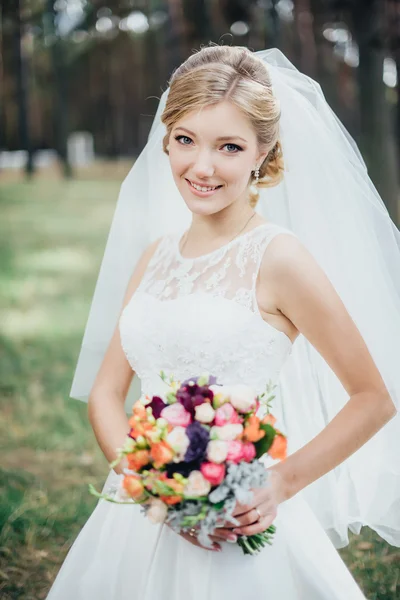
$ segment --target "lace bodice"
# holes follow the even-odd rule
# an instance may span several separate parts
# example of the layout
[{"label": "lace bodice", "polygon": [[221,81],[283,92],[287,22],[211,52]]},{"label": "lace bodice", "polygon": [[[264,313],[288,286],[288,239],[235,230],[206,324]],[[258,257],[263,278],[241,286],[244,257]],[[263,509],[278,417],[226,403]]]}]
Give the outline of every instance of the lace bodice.
[{"label": "lace bodice", "polygon": [[217,250],[195,258],[185,258],[180,254],[179,243],[183,232],[175,232],[162,237],[149,263],[140,284],[122,313],[119,325],[122,346],[129,362],[141,380],[143,393],[162,393],[166,386],[158,375],[161,369],[181,380],[206,372],[216,375],[219,383],[247,383],[261,393],[269,380],[276,381],[285,360],[292,350],[292,343],[288,336],[262,319],[256,300],[256,281],[262,258],[270,241],[280,232],[295,235],[291,231],[271,223],[264,223],[243,234]]}]

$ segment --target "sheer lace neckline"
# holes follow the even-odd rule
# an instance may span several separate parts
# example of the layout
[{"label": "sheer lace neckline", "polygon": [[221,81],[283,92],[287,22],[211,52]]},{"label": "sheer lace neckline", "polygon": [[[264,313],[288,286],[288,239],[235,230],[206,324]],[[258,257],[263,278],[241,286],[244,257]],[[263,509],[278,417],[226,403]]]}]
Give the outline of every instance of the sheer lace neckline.
[{"label": "sheer lace neckline", "polygon": [[180,244],[184,235],[186,231],[181,234],[181,231],[177,234],[174,247],[175,249],[175,253],[178,259],[183,262],[187,262],[204,259],[209,257],[219,252],[225,251],[233,245],[253,232],[257,231],[264,227],[268,226],[270,227],[275,224],[269,222],[265,222],[249,230],[241,235],[236,237],[229,242],[210,252],[194,257],[184,257],[181,253],[180,248]]}]

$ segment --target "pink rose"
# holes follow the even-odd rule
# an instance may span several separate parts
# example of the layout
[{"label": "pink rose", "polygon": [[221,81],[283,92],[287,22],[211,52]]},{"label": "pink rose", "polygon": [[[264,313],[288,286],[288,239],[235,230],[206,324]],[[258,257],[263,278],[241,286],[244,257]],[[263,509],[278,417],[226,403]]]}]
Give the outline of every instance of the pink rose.
[{"label": "pink rose", "polygon": [[247,442],[242,444],[242,457],[245,462],[251,462],[256,456],[256,449],[253,443],[251,442]]},{"label": "pink rose", "polygon": [[201,472],[206,480],[207,480],[213,485],[219,485],[223,480],[225,476],[225,465],[221,464],[217,464],[210,462],[201,464]]},{"label": "pink rose", "polygon": [[241,423],[242,421],[233,406],[229,403],[225,403],[220,407],[216,410],[215,417],[215,424],[218,426],[222,426],[228,424],[234,424]]},{"label": "pink rose", "polygon": [[226,460],[231,462],[238,463],[242,460],[243,456],[243,444],[242,442],[233,440],[228,442],[228,452]]},{"label": "pink rose", "polygon": [[173,426],[178,426],[187,427],[190,423],[192,419],[190,414],[179,401],[174,404],[169,405],[164,408],[161,412],[161,417],[167,419],[165,420]]}]

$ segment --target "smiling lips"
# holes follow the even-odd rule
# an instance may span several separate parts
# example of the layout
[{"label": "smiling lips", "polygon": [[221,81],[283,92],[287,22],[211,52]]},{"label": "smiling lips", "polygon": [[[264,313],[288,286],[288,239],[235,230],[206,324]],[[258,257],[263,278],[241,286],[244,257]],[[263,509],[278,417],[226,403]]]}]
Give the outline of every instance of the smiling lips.
[{"label": "smiling lips", "polygon": [[186,179],[186,180],[190,186],[191,187],[197,191],[203,193],[209,193],[214,191],[222,187],[221,185],[213,186],[203,186]]}]

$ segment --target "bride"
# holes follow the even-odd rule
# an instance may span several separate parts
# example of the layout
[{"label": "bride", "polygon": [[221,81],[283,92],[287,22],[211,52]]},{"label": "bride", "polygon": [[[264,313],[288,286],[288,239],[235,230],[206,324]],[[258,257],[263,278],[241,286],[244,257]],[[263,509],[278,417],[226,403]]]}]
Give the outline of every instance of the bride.
[{"label": "bride", "polygon": [[[365,597],[334,548],[348,544],[348,528],[355,532],[368,524],[390,543],[400,546],[399,430],[396,414],[400,389],[397,355],[400,330],[400,236],[370,180],[355,144],[328,107],[317,84],[297,71],[278,50],[254,53],[245,48],[208,45],[188,58],[173,74],[167,91],[163,94],[147,144],[122,187],[96,289],[71,393],[72,397],[89,400],[89,418],[102,451],[111,463],[129,428],[126,413],[138,391],[134,374],[139,375],[142,393],[162,395],[165,384],[158,375],[162,369],[181,381],[206,371],[216,376],[219,383],[240,382],[250,384],[260,394],[270,380],[276,385],[273,409],[289,439],[289,456],[285,461],[264,463],[270,474],[268,486],[254,491],[252,503],[235,507],[239,526],[226,523],[215,531],[212,550],[201,546],[194,533],[178,535],[165,524],[151,525],[137,507],[100,501],[72,547],[47,598],[51,600],[204,600],[258,598],[357,600]],[[274,543],[256,556],[246,557],[235,543],[237,536],[263,532],[273,521],[277,527]],[[109,474],[104,491],[115,491],[124,465]]]}]

